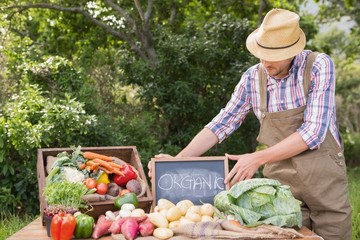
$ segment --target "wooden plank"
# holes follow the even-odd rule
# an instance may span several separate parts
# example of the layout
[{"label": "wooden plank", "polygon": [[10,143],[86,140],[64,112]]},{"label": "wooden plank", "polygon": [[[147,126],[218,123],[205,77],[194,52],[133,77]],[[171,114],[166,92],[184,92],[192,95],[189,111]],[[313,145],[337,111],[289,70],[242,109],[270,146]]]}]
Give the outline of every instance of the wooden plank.
[{"label": "wooden plank", "polygon": [[[13,235],[8,238],[8,240],[35,240],[33,239],[40,240],[47,240],[51,239],[51,238],[47,236],[46,227],[42,225],[41,217],[39,217],[19,231]],[[320,236],[316,235],[316,234],[305,227],[303,227],[298,231],[302,234],[307,237],[302,238],[298,238],[298,240],[323,240]],[[102,237],[101,240],[112,240],[112,236],[105,236],[107,237]]]}]

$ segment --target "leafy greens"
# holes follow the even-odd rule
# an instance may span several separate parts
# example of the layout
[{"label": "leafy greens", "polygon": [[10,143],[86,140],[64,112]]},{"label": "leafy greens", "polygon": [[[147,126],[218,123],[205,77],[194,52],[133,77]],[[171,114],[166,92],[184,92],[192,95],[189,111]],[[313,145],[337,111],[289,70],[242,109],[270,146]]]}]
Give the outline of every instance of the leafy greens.
[{"label": "leafy greens", "polygon": [[264,178],[255,178],[253,179],[245,180],[237,183],[231,187],[229,191],[223,191],[217,194],[214,198],[214,204],[217,209],[228,215],[233,214],[239,222],[247,226],[256,226],[262,224],[270,224],[282,227],[302,226],[301,202],[293,197],[289,186],[283,185],[277,180]]}]

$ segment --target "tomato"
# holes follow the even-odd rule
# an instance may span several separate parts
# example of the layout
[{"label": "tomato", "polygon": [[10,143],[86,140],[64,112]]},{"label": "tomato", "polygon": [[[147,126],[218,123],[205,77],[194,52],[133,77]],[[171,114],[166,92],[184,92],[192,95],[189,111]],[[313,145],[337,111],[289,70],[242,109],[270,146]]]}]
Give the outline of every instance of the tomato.
[{"label": "tomato", "polygon": [[108,188],[108,184],[104,183],[99,183],[96,187],[97,191],[96,191],[98,194],[102,194],[103,195],[107,193]]},{"label": "tomato", "polygon": [[96,185],[96,180],[92,178],[86,178],[84,182],[84,183],[88,189],[91,189],[96,188],[97,184]]}]

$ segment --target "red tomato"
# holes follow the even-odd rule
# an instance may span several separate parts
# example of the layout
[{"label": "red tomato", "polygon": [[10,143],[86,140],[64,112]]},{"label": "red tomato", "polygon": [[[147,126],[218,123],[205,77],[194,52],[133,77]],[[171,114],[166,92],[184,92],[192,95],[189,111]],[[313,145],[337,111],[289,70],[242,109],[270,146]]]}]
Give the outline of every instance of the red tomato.
[{"label": "red tomato", "polygon": [[108,184],[101,182],[103,183],[99,183],[96,187],[97,191],[95,191],[99,194],[102,194],[103,195],[107,193],[108,188]]},{"label": "red tomato", "polygon": [[88,189],[91,189],[96,188],[97,184],[96,185],[96,180],[92,178],[86,178],[84,182],[84,183]]}]

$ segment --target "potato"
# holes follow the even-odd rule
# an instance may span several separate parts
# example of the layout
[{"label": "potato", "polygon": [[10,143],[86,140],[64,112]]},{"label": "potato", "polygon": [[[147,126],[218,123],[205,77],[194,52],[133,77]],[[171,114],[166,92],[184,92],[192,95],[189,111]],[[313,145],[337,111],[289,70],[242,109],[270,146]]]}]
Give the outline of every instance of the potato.
[{"label": "potato", "polygon": [[182,226],[190,223],[194,223],[195,222],[191,220],[186,218],[187,217],[181,217],[179,221],[179,226]]},{"label": "potato", "polygon": [[156,228],[153,233],[153,236],[159,239],[167,239],[171,238],[174,234],[174,233],[171,229],[167,228],[163,228],[159,227],[161,228]]},{"label": "potato", "polygon": [[170,201],[166,199],[159,199],[157,204],[158,208],[160,211],[164,209],[168,209],[175,206],[175,204]]},{"label": "potato", "polygon": [[157,206],[154,207],[154,212],[160,212],[159,207]]},{"label": "potato", "polygon": [[159,211],[162,215],[166,217],[168,209],[161,209],[163,210]]},{"label": "potato", "polygon": [[201,217],[201,222],[211,222],[215,220],[210,216],[204,215],[202,216]]},{"label": "potato", "polygon": [[123,209],[119,211],[119,215],[121,218],[130,217],[131,215],[131,211],[127,209]]},{"label": "potato", "polygon": [[181,218],[182,214],[180,209],[176,206],[174,206],[167,210],[166,217],[169,222],[179,220]]},{"label": "potato", "polygon": [[128,203],[126,203],[121,206],[121,210],[129,210],[130,212],[134,210],[135,208],[134,204]]},{"label": "potato", "polygon": [[201,220],[201,215],[193,212],[188,211],[185,216],[185,218],[190,220],[194,222],[200,222]]},{"label": "potato", "polygon": [[131,213],[131,217],[140,217],[145,216],[145,212],[144,210],[140,208],[138,208],[134,209]]},{"label": "potato", "polygon": [[158,212],[148,213],[148,217],[152,224],[153,224],[157,227],[162,228],[167,228],[168,226],[168,221],[165,216]]},{"label": "potato", "polygon": [[193,205],[195,206],[191,206],[187,211],[188,212],[195,213],[201,215],[201,206],[199,205]]},{"label": "potato", "polygon": [[204,203],[206,204],[201,205],[200,210],[201,215],[204,216],[204,215],[207,216],[213,216],[214,212],[214,208],[212,204],[208,203]]},{"label": "potato", "polygon": [[180,221],[178,220],[176,221],[174,221],[170,222],[168,228],[173,229],[171,230],[178,228],[180,225]]},{"label": "potato", "polygon": [[187,200],[181,200],[183,201],[179,201],[176,205],[181,211],[182,215],[184,216],[188,210],[191,206],[193,206],[195,205],[191,202],[193,201]]}]

